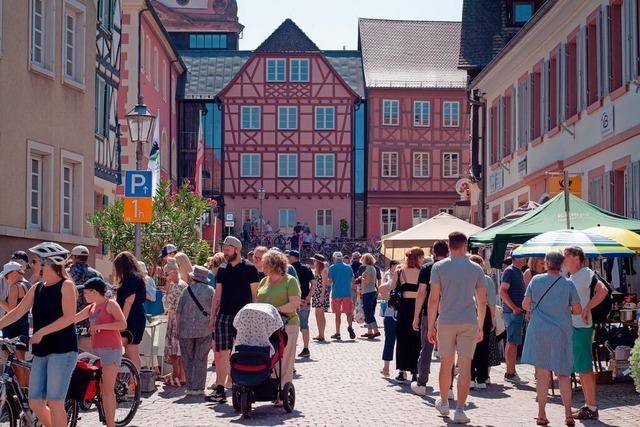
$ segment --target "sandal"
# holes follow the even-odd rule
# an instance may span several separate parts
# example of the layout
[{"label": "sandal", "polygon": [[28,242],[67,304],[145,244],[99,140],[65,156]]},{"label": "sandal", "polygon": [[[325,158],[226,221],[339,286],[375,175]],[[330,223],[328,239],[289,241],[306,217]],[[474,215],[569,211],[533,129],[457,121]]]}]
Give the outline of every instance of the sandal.
[{"label": "sandal", "polygon": [[546,426],[549,424],[549,420],[546,418],[535,418],[536,422],[536,425],[541,426]]},{"label": "sandal", "polygon": [[385,371],[383,368],[380,372],[381,375],[386,378],[390,376],[390,375],[389,371]]},{"label": "sandal", "polygon": [[571,427],[575,426],[575,421],[573,417],[567,417],[569,418],[565,418],[565,425],[569,427]]}]

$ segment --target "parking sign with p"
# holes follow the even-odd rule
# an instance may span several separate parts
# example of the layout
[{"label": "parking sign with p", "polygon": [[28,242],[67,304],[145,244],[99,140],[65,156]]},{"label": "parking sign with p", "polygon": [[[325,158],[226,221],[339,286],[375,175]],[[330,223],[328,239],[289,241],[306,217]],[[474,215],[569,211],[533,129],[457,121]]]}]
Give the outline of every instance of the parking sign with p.
[{"label": "parking sign with p", "polygon": [[135,171],[126,171],[125,176],[125,197],[134,197],[138,198],[143,197],[152,197],[152,171],[141,171],[137,170]]}]

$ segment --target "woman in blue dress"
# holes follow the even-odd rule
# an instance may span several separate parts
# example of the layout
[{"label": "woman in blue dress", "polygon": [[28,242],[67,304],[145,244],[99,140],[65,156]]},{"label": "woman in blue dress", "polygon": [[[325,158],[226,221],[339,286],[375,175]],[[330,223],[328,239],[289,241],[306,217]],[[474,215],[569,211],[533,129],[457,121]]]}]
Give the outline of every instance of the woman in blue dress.
[{"label": "woman in blue dress", "polygon": [[545,410],[551,373],[553,372],[558,376],[560,392],[565,410],[565,425],[570,426],[576,425],[572,417],[570,376],[573,362],[572,347],[572,314],[581,314],[580,300],[574,285],[559,273],[565,257],[559,252],[548,252],[545,258],[547,273],[536,275],[531,281],[526,291],[523,307],[531,315],[524,344],[522,362],[535,366],[538,407],[537,425],[545,425],[549,423]]}]

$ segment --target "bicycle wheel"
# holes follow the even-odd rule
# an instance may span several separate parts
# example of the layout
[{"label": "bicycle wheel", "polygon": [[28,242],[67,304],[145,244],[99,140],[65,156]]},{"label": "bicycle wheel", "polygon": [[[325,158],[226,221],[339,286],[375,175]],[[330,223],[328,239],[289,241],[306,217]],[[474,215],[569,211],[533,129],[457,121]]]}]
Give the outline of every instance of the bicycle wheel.
[{"label": "bicycle wheel", "polygon": [[76,427],[78,420],[78,406],[79,406],[77,401],[68,398],[65,402],[65,409],[67,416],[67,421],[68,419],[67,425],[70,427]]},{"label": "bicycle wheel", "polygon": [[[134,417],[139,407],[141,397],[140,380],[138,371],[130,360],[123,358],[117,376],[115,386],[116,403],[115,420],[115,425],[119,427],[128,425]],[[102,407],[102,402],[100,399],[99,403]]]},{"label": "bicycle wheel", "polygon": [[0,427],[17,427],[17,412],[16,407],[12,398],[7,395],[7,390],[6,386],[3,386],[1,391],[0,406]]}]

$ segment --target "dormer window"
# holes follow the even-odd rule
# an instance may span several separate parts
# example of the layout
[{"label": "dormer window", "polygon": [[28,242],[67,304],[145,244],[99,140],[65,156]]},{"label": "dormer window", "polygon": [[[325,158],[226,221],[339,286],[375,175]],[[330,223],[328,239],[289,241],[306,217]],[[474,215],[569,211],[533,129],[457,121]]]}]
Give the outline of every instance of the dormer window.
[{"label": "dormer window", "polygon": [[514,26],[521,26],[525,24],[533,16],[534,10],[534,1],[519,1],[517,0],[513,2],[512,18]]}]

